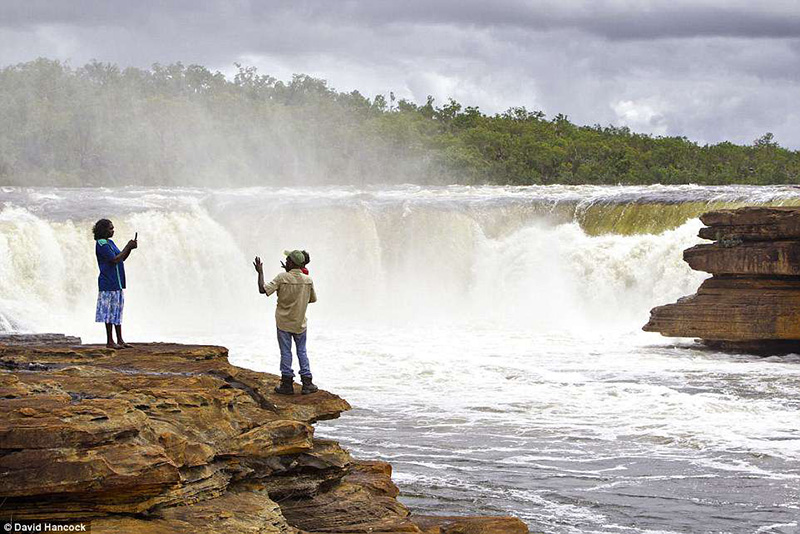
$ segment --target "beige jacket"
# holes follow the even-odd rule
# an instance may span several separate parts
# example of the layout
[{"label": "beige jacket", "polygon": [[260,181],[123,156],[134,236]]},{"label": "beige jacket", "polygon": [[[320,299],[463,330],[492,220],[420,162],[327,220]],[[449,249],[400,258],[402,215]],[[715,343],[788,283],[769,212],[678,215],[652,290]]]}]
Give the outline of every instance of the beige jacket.
[{"label": "beige jacket", "polygon": [[317,301],[312,278],[302,273],[301,269],[294,269],[290,271],[278,274],[271,282],[264,284],[263,288],[267,296],[277,292],[278,300],[275,314],[277,326],[280,330],[298,334],[302,333],[307,329],[306,313],[307,305]]}]

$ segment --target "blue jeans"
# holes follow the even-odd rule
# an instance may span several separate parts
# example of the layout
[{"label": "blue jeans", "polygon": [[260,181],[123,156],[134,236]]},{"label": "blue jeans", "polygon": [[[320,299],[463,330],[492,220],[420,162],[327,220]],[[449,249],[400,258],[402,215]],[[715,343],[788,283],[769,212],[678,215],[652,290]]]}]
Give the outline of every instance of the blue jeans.
[{"label": "blue jeans", "polygon": [[300,334],[290,333],[277,328],[277,337],[281,356],[280,367],[281,375],[286,376],[293,377],[291,344],[293,338],[295,343],[300,369],[300,376],[311,377],[311,372],[306,350],[306,331]]}]

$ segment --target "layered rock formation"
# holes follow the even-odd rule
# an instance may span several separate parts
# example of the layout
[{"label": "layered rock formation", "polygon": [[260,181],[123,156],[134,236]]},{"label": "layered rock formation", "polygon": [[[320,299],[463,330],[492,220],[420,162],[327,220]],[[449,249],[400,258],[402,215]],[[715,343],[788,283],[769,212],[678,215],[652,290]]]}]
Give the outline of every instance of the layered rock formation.
[{"label": "layered rock formation", "polygon": [[0,345],[0,508],[2,520],[91,520],[92,532],[177,533],[417,532],[436,533],[527,533],[525,525],[514,518],[416,518],[396,498],[399,490],[391,481],[391,467],[386,463],[355,460],[334,441],[314,438],[313,422],[337,417],[350,406],[342,399],[323,390],[313,395],[278,396],[271,391],[278,377],[232,366],[223,347],[150,344],[117,351],[97,346],[55,345],[32,346]]},{"label": "layered rock formation", "polygon": [[67,336],[63,334],[52,333],[32,334],[4,333],[0,333],[0,344],[7,345],[46,345],[50,346],[57,345],[64,345],[69,346],[81,344],[81,338],[73,336]]},{"label": "layered rock formation", "polygon": [[697,337],[708,345],[721,348],[761,353],[800,352],[800,208],[749,207],[709,212],[700,217],[705,226],[698,235],[715,243],[696,245],[684,252],[684,259],[693,269],[710,273],[712,277],[703,282],[695,295],[680,299],[677,303],[654,308],[644,330],[658,332],[671,337]]}]

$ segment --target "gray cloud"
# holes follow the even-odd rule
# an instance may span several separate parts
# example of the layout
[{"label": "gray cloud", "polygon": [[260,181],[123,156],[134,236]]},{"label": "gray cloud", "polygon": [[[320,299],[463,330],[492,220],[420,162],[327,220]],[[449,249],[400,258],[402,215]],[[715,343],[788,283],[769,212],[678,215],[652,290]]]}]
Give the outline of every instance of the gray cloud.
[{"label": "gray cloud", "polygon": [[256,65],[264,72],[284,78],[298,71],[325,78],[339,90],[359,89],[370,95],[394,90],[398,96],[421,101],[430,93],[440,102],[450,96],[493,113],[518,104],[545,111],[549,116],[563,112],[579,123],[624,124],[635,130],[664,135],[683,135],[702,142],[733,141],[747,144],[768,130],[784,145],[800,148],[800,122],[794,101],[800,87],[800,7],[793,0],[772,2],[655,0],[636,10],[629,1],[542,1],[410,0],[402,2],[356,0],[198,1],[157,2],[8,0],[0,4],[0,65],[46,56],[68,60],[75,66],[91,59],[145,67],[155,62],[197,63],[231,74],[233,61]]},{"label": "gray cloud", "polygon": [[309,14],[326,18],[337,16],[342,20],[362,20],[385,24],[407,23],[456,24],[473,25],[477,27],[514,27],[537,31],[571,29],[588,32],[609,39],[637,39],[650,40],[658,38],[706,36],[778,38],[800,37],[800,15],[796,3],[786,2],[757,3],[708,1],[652,0],[635,7],[632,2],[600,0],[577,1],[563,0],[534,2],[523,0],[514,0],[503,2],[489,2],[478,0],[447,0],[435,2],[420,0],[401,2],[331,2],[324,0],[302,2]]},{"label": "gray cloud", "polygon": [[487,2],[483,0],[452,0],[360,1],[304,0],[242,1],[142,0],[138,2],[91,0],[74,0],[67,2],[48,0],[10,0],[3,8],[3,24],[11,26],[46,24],[73,24],[78,26],[107,25],[141,26],[163,17],[184,17],[186,22],[197,21],[203,17],[263,23],[288,13],[307,21],[363,22],[371,25],[422,24],[450,24],[480,27],[514,27],[537,31],[573,29],[612,39],[644,39],[706,36],[777,38],[800,38],[800,12],[793,1],[749,2],[654,0],[636,6],[629,2],[617,0],[545,0],[537,2],[526,0],[508,0],[501,2]]}]

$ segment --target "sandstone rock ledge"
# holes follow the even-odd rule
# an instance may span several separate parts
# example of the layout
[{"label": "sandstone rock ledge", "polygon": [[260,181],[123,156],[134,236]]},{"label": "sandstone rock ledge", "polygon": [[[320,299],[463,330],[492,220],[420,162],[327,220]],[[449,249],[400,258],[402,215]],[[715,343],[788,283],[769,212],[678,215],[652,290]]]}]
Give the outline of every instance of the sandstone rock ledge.
[{"label": "sandstone rock ledge", "polygon": [[712,277],[702,283],[696,294],[681,299],[676,303],[654,308],[644,330],[658,332],[671,337],[695,337],[712,347],[765,354],[800,352],[800,208],[747,207],[734,210],[723,210],[706,213],[699,218],[708,227],[700,229],[699,236],[716,242],[694,246],[684,251],[684,259],[692,269],[711,273]]},{"label": "sandstone rock ledge", "polygon": [[0,510],[3,520],[91,520],[93,533],[184,533],[423,532],[431,534],[526,533],[527,529],[519,519],[491,517],[463,518],[414,517],[396,498],[399,489],[391,482],[391,465],[381,462],[355,460],[334,441],[314,438],[313,422],[337,417],[350,407],[346,401],[328,392],[282,398],[271,391],[278,377],[232,366],[227,362],[227,350],[221,347],[149,344],[116,351],[97,346],[66,346],[57,344],[33,346],[0,345]]}]

